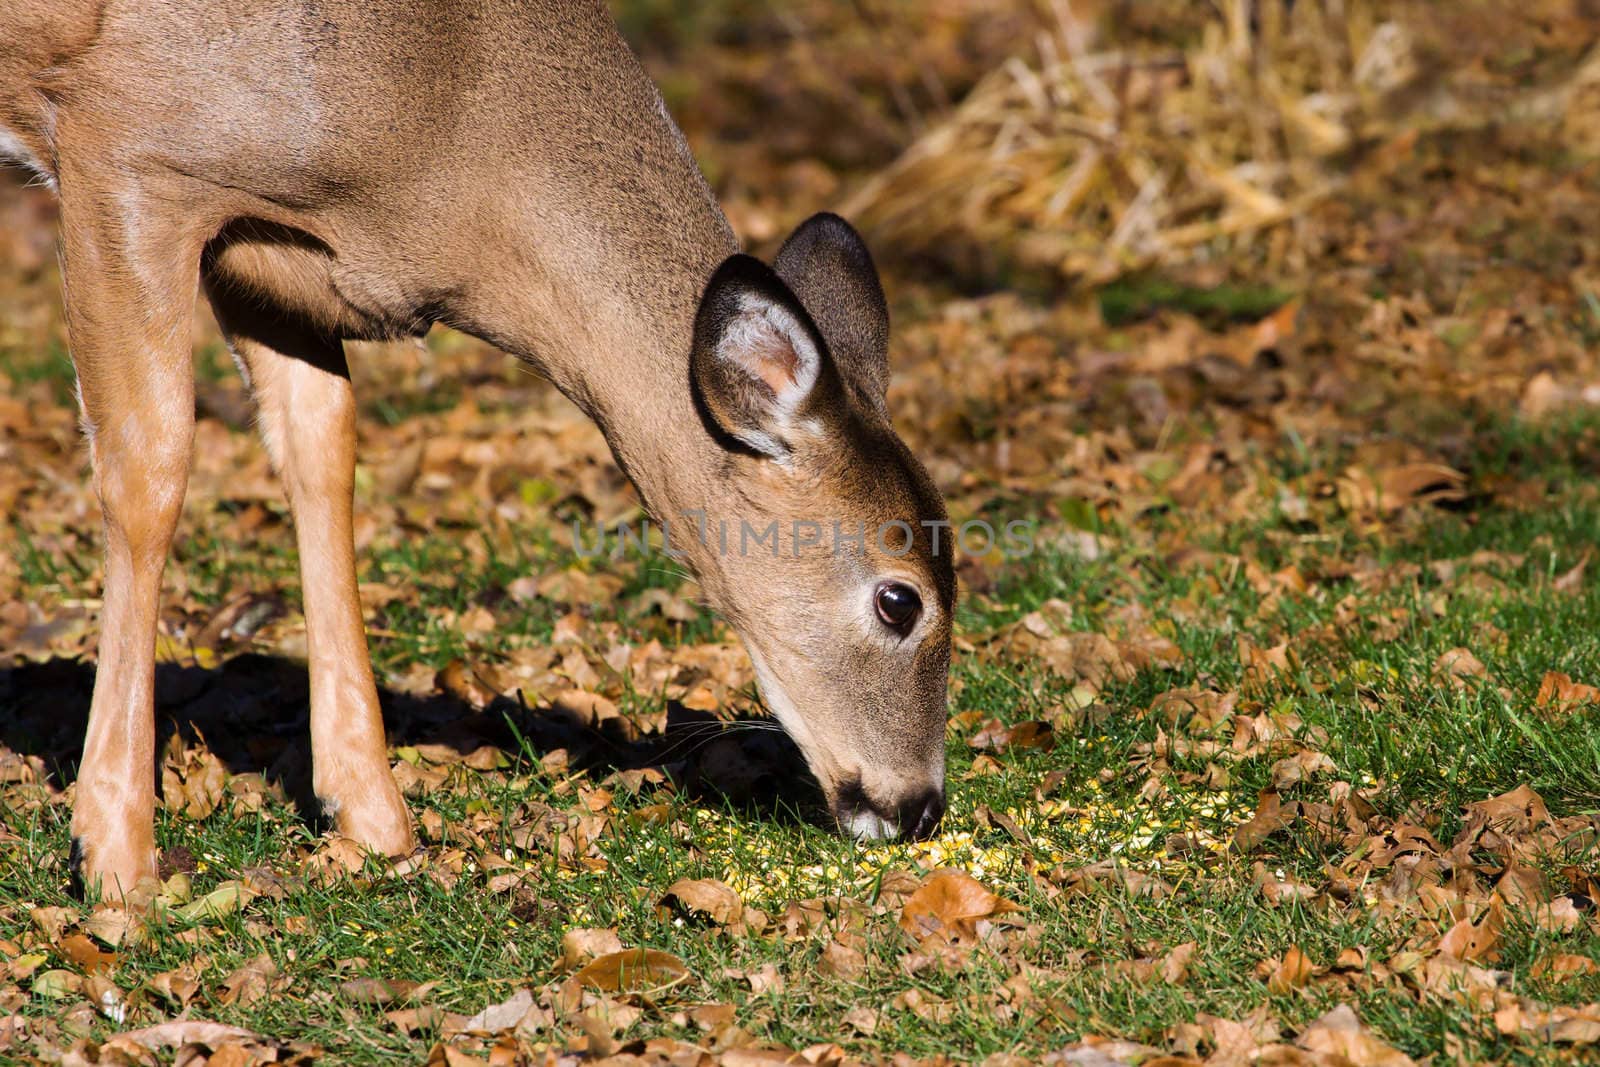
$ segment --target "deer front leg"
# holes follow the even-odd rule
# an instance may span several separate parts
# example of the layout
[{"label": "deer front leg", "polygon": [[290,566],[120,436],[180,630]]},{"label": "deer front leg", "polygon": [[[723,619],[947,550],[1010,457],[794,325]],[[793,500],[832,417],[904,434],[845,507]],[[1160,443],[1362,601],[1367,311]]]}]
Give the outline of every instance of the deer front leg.
[{"label": "deer front leg", "polygon": [[415,847],[409,815],[389,767],[384,730],[366,642],[355,571],[352,517],[356,435],[354,395],[340,341],[229,296],[224,287],[208,280],[208,293],[228,339],[247,372],[258,405],[261,432],[274,466],[283,480],[296,528],[308,638],[314,790],[341,833],[385,856],[403,855]]},{"label": "deer front leg", "polygon": [[104,181],[62,167],[62,260],[69,337],[105,532],[105,575],[96,672],[88,729],[76,781],[72,823],[74,867],[87,890],[118,900],[157,872],[153,830],[154,790],[154,655],[161,574],[183,502],[190,464],[194,420],[190,328],[200,247],[198,238],[128,179]]}]

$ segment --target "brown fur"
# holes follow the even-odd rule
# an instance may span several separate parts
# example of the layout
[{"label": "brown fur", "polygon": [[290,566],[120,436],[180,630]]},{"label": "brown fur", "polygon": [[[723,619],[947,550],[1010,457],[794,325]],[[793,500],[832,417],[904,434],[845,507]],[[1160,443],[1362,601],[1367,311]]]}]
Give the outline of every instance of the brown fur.
[{"label": "brown fur", "polygon": [[[413,847],[409,822],[389,772],[356,595],[350,533],[355,411],[340,340],[408,335],[439,321],[489,340],[539,369],[599,423],[622,466],[661,517],[692,510],[755,521],[837,517],[848,526],[943,517],[939,496],[889,426],[882,404],[886,321],[870,258],[837,219],[808,226],[761,298],[804,329],[798,346],[745,356],[773,394],[791,383],[813,336],[822,368],[778,459],[737,447],[707,409],[732,410],[733,395],[695,399],[688,362],[703,287],[736,243],[661,101],[596,0],[14,0],[0,7],[0,142],[59,187],[68,323],[107,536],[106,590],[97,678],[73,821],[87,882],[115,895],[154,873],[152,659],[159,578],[183,496],[194,424],[189,335],[195,287],[202,282],[260,402],[264,434],[298,524],[310,644],[315,785],[346,834],[391,855]],[[763,686],[847,823],[858,807],[908,828],[942,796],[942,745],[953,578],[920,530],[916,549],[899,559],[877,552],[734,558],[694,543],[688,554],[706,589],[762,664]],[[870,586],[889,576],[923,589],[927,617],[904,642],[871,630]]]}]

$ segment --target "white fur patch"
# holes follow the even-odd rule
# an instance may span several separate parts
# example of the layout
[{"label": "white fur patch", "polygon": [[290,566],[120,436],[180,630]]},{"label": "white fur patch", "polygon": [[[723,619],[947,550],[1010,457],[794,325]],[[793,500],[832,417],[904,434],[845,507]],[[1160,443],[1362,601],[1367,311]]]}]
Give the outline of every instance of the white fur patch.
[{"label": "white fur patch", "polygon": [[29,151],[20,138],[7,128],[0,126],[0,162],[6,161],[19,163],[35,173],[51,188],[55,188],[55,179],[38,158]]},{"label": "white fur patch", "polygon": [[788,695],[768,669],[760,654],[748,641],[744,644],[755,672],[759,691],[766,704],[780,724],[801,749],[808,759],[820,749],[807,725]]},{"label": "white fur patch", "polygon": [[883,840],[898,837],[900,829],[872,811],[857,811],[849,820],[848,829],[852,836],[859,840]]},{"label": "white fur patch", "polygon": [[80,428],[86,440],[92,445],[96,434],[96,428],[88,413],[83,397],[81,377],[75,377],[74,388],[74,395],[79,413]]}]

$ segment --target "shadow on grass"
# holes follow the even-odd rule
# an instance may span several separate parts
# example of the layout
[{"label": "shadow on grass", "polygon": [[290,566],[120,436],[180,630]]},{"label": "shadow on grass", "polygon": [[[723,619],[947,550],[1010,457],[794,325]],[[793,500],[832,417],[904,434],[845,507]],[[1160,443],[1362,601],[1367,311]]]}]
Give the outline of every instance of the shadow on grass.
[{"label": "shadow on grass", "polygon": [[[502,696],[480,709],[446,692],[417,696],[379,688],[388,741],[394,746],[445,746],[463,758],[487,746],[504,752],[514,774],[563,749],[569,769],[588,771],[598,779],[612,772],[652,768],[663,771],[683,795],[703,806],[738,810],[750,817],[784,823],[806,822],[829,825],[821,793],[793,742],[766,720],[729,723],[671,702],[665,731],[641,735],[628,720],[613,718],[594,724],[561,707],[540,707]],[[210,670],[173,664],[158,665],[156,682],[157,766],[151,769],[159,787],[159,760],[175,731],[191,742],[200,736],[232,774],[258,773],[282,789],[315,830],[327,826],[312,791],[307,670],[303,664],[285,658],[246,653]],[[94,666],[79,659],[57,658],[0,669],[0,742],[22,757],[38,757],[53,785],[64,787],[75,779],[92,694]]]}]

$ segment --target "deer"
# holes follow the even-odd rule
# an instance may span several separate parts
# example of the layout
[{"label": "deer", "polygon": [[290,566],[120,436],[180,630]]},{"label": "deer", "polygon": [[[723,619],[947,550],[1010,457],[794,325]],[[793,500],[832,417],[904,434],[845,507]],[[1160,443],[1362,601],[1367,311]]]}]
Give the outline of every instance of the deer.
[{"label": "deer", "polygon": [[85,891],[117,900],[156,875],[154,665],[161,578],[185,497],[195,422],[191,329],[199,295],[206,297],[255,403],[261,438],[284,489],[296,534],[307,636],[313,791],[336,831],[378,856],[405,857],[417,847],[409,812],[393,777],[358,592],[352,526],[357,411],[344,341],[416,338],[438,323],[487,341],[547,379],[596,423],[650,514],[666,519],[688,514],[779,530],[772,550],[740,551],[715,537],[673,538],[707,601],[746,646],[762,700],[801,752],[840,831],[863,839],[933,834],[945,810],[944,758],[955,568],[936,537],[947,516],[940,493],[889,418],[888,305],[871,253],[847,221],[823,212],[796,227],[770,265],[742,251],[677,125],[600,0],[13,0],[0,7],[0,153],[37,173],[56,192],[66,325],[85,437],[104,525],[104,576],[94,687],[71,813],[71,865]]}]

